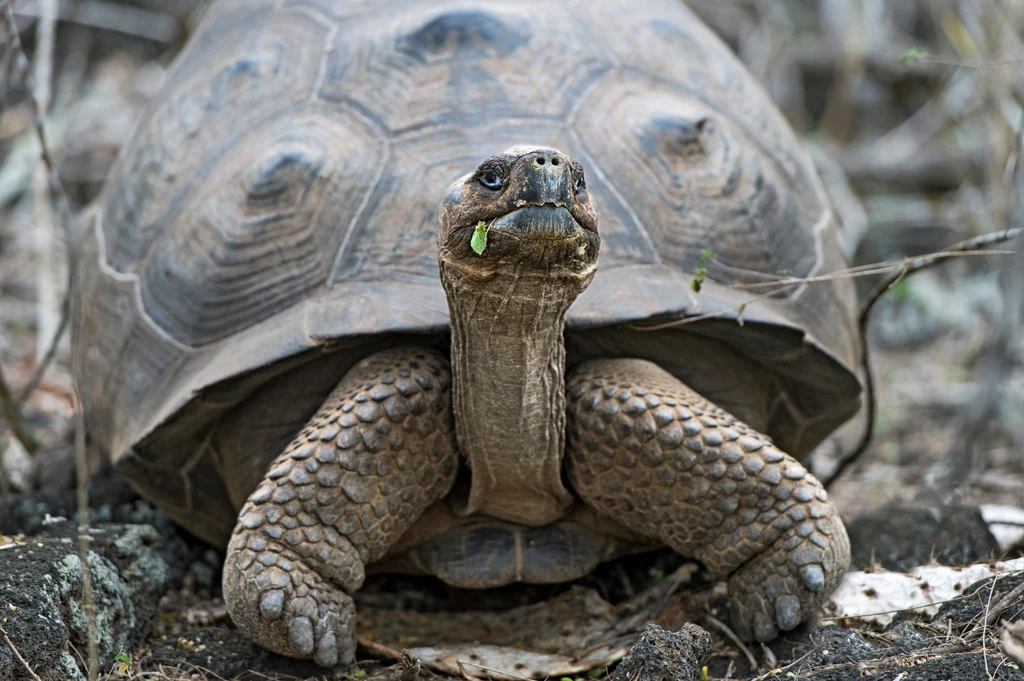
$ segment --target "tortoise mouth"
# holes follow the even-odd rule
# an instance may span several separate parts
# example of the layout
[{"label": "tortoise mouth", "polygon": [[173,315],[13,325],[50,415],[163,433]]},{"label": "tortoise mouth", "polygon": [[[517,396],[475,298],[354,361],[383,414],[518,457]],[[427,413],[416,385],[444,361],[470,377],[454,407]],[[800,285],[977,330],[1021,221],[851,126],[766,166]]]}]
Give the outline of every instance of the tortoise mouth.
[{"label": "tortoise mouth", "polygon": [[565,206],[546,203],[541,205],[531,205],[516,209],[494,220],[489,226],[487,231],[525,240],[550,241],[560,241],[578,238],[584,230]]}]

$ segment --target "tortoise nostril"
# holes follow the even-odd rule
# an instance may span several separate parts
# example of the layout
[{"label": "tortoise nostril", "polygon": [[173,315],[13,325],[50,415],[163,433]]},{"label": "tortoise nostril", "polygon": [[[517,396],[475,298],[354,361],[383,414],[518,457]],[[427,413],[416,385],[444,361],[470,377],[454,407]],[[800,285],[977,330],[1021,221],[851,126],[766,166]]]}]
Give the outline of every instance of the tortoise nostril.
[{"label": "tortoise nostril", "polygon": [[564,163],[564,159],[557,155],[549,152],[545,153],[542,152],[535,155],[532,162],[534,166],[539,168],[549,164],[552,166],[558,166]]}]

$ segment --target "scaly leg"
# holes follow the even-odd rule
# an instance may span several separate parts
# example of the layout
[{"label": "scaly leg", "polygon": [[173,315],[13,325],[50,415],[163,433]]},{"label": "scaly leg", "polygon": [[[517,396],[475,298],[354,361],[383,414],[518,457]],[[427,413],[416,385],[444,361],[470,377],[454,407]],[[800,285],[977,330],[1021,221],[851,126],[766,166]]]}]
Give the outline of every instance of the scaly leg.
[{"label": "scaly leg", "polygon": [[650,361],[632,359],[588,361],[575,369],[568,378],[568,422],[567,467],[572,488],[593,508],[644,535],[661,540],[681,554],[701,560],[711,570],[728,578],[733,627],[743,639],[767,641],[811,618],[839,582],[849,563],[849,541],[840,517],[819,482],[796,460],[774,447],[769,438],[750,429]]},{"label": "scaly leg", "polygon": [[222,586],[227,608],[237,626],[263,647],[288,656],[314,660],[325,667],[352,661],[355,651],[355,610],[350,594],[362,586],[365,566],[381,557],[431,504],[449,494],[457,473],[457,458],[448,362],[441,354],[416,347],[377,352],[352,368],[298,436],[271,465],[269,472],[241,510],[227,553]]}]

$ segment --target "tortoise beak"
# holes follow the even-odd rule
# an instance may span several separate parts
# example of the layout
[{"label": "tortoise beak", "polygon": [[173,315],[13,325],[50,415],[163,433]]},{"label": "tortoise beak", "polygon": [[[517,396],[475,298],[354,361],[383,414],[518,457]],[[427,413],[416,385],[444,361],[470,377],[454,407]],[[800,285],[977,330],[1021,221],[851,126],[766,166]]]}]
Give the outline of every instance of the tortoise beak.
[{"label": "tortoise beak", "polygon": [[511,202],[515,209],[493,221],[490,226],[491,230],[521,239],[544,240],[572,238],[578,236],[582,228],[571,213],[575,203],[569,159],[554,149],[542,148],[523,155],[513,166],[511,184],[516,190]]},{"label": "tortoise beak", "polygon": [[562,240],[577,237],[583,229],[565,207],[552,204],[543,205],[532,205],[517,209],[494,220],[489,227],[492,233],[506,234],[520,239],[539,240]]}]

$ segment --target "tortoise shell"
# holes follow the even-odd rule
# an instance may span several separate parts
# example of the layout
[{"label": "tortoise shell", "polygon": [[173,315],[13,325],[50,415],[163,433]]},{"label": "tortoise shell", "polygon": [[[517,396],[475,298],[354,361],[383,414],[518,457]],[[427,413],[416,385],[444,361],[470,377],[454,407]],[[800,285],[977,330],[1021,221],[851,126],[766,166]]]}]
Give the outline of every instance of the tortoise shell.
[{"label": "tortoise shell", "polygon": [[[522,142],[559,148],[582,161],[599,210],[602,244],[597,277],[569,311],[565,339],[570,364],[593,357],[633,356],[653,360],[800,458],[859,408],[860,385],[853,369],[860,350],[852,285],[841,280],[799,285],[769,296],[730,287],[789,273],[803,278],[845,268],[836,219],[810,160],[780,114],[730,50],[678,0],[534,1],[219,0],[208,10],[127,144],[96,202],[82,215],[73,326],[74,368],[92,439],[146,495],[192,532],[212,542],[225,543],[244,498],[349,367],[368,353],[400,342],[447,347],[449,315],[438,273],[436,234],[441,200],[450,183],[499,150]],[[707,267],[709,280],[697,294],[690,286],[698,267]]]}]

